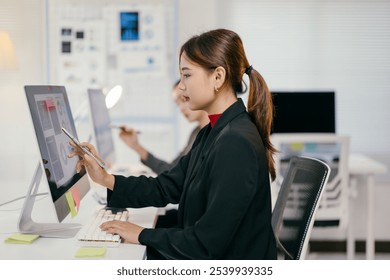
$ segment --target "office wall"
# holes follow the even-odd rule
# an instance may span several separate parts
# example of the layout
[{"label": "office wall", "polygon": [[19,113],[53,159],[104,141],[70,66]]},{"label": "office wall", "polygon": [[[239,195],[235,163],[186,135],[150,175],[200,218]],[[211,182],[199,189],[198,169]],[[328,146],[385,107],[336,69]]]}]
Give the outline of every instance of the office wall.
[{"label": "office wall", "polygon": [[43,31],[44,22],[42,20],[43,1],[30,1],[26,0],[20,1],[2,0],[0,7],[0,30],[8,31],[13,42],[16,54],[18,65],[18,70],[0,70],[0,129],[1,133],[0,158],[1,200],[4,201],[25,194],[28,184],[38,160],[38,155],[35,144],[35,136],[31,122],[26,100],[24,94],[23,85],[30,84],[39,84],[43,82],[44,76],[42,66],[44,62]]},{"label": "office wall", "polygon": [[[76,112],[87,99],[87,88],[109,88],[119,84],[124,88],[120,102],[110,110],[111,121],[116,124],[125,124],[142,131],[138,138],[148,150],[157,156],[169,161],[177,151],[178,114],[175,103],[171,100],[172,84],[176,81],[177,61],[175,53],[177,28],[176,0],[123,0],[119,1],[87,0],[80,1],[70,0],[49,1],[48,10],[48,30],[50,83],[66,85],[71,107]],[[132,163],[139,163],[139,156],[124,144],[118,137],[118,131],[113,131],[116,151],[116,162],[121,164]],[[88,125],[78,130],[79,134],[89,130]],[[78,136],[83,140],[89,137]],[[84,121],[88,124],[88,118]],[[130,21],[132,26],[127,25]]]},{"label": "office wall", "polygon": [[[390,167],[390,129],[390,106],[390,31],[390,2],[378,0],[370,1],[331,0],[319,1],[305,0],[299,1],[281,0],[277,1],[262,0],[225,1],[221,0],[217,3],[220,8],[218,15],[218,24],[235,30],[242,36],[251,64],[263,74],[271,89],[333,89],[336,93],[336,133],[351,135],[351,152],[364,153],[385,163]],[[389,182],[390,174],[378,177]]]}]

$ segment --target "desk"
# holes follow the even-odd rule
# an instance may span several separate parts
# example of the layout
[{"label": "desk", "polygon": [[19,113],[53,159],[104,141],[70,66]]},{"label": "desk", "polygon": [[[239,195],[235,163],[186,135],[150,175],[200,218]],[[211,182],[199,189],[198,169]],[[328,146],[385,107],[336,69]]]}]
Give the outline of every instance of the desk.
[{"label": "desk", "polygon": [[[364,176],[367,180],[367,219],[366,246],[366,259],[370,260],[374,259],[375,251],[375,240],[373,232],[373,198],[374,200],[375,175],[379,174],[383,174],[387,172],[387,167],[383,164],[376,161],[368,157],[361,154],[351,154],[349,157],[349,172],[351,180],[351,184],[356,184],[359,176]],[[354,243],[351,249],[354,251]]]},{"label": "desk", "polygon": [[[79,247],[76,243],[76,237],[67,239],[57,238],[40,238],[31,244],[27,245],[15,244],[6,244],[3,240],[13,233],[16,233],[17,222],[19,217],[20,211],[13,211],[0,216],[0,260],[25,260],[29,259],[40,260],[67,260],[76,259],[75,254]],[[144,259],[145,255],[146,247],[142,245],[130,244],[121,244],[117,248],[107,248],[106,256],[101,259],[109,259],[118,260],[122,259],[131,260],[129,259],[139,260]],[[137,209],[130,209],[130,220],[135,223],[144,227],[153,227],[154,225],[157,212],[157,208],[151,207]],[[81,209],[77,216],[73,219],[67,217],[65,221],[70,222],[74,222],[83,224],[90,219],[94,209],[99,206],[92,196],[92,189],[81,202]]]}]

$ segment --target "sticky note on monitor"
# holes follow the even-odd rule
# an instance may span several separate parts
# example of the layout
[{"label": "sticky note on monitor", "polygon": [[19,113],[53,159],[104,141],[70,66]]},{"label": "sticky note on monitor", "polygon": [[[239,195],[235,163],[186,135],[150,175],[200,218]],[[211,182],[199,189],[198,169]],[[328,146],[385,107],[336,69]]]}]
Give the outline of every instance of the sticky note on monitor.
[{"label": "sticky note on monitor", "polygon": [[73,199],[77,210],[78,212],[80,205],[80,196],[78,191],[77,188],[71,188],[71,190],[70,190],[72,194]]},{"label": "sticky note on monitor", "polygon": [[68,204],[68,206],[70,210],[71,216],[72,218],[76,216],[77,215],[77,211],[74,199],[72,193],[68,191],[65,195],[66,195],[66,199]]}]

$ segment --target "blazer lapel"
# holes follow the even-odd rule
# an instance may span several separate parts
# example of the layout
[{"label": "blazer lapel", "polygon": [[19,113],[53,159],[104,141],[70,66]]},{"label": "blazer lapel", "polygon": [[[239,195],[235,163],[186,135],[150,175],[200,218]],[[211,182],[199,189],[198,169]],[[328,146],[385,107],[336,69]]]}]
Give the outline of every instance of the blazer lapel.
[{"label": "blazer lapel", "polygon": [[207,127],[205,132],[202,136],[201,143],[196,147],[197,151],[189,166],[190,174],[188,183],[190,183],[196,175],[205,158],[208,154],[212,148],[214,144],[219,138],[228,128],[228,123],[233,119],[246,110],[245,106],[240,98],[235,103],[230,106],[221,116],[218,120],[215,126],[212,129],[210,123]]}]

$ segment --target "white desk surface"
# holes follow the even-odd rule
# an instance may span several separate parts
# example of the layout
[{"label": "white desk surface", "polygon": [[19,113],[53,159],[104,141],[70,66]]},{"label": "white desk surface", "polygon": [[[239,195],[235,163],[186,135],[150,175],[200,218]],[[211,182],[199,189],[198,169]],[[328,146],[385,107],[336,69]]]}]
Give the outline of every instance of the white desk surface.
[{"label": "white desk surface", "polygon": [[[0,217],[0,260],[26,260],[30,259],[39,260],[69,260],[76,259],[75,254],[80,247],[77,244],[75,237],[66,239],[60,238],[39,238],[31,244],[26,245],[22,244],[6,244],[3,240],[17,231],[17,222],[21,211],[2,211]],[[146,247],[142,245],[130,244],[120,244],[119,247],[112,248],[108,248],[104,257],[100,258],[89,258],[94,259],[119,260],[121,259],[130,260],[142,260],[145,255]],[[150,207],[137,209],[130,209],[131,221],[139,225],[150,228],[154,226],[158,208]],[[92,197],[93,188],[82,201],[80,211],[74,219],[66,218],[67,222],[74,222],[83,224],[92,217],[94,209],[101,207]],[[36,220],[38,222],[46,222]]]},{"label": "white desk surface", "polygon": [[387,166],[377,161],[362,154],[355,154],[351,153],[349,157],[349,173],[352,175],[357,175],[378,174],[383,174],[387,172]]}]

